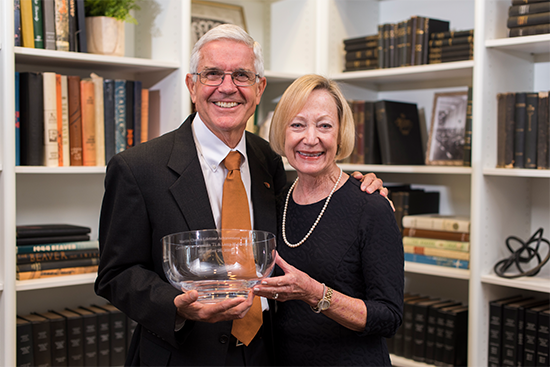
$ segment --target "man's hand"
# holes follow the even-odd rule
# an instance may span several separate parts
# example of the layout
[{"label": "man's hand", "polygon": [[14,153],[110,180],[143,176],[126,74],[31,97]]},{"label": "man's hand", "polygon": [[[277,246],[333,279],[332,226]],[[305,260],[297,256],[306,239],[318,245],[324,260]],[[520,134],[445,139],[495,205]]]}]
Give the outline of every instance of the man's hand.
[{"label": "man's hand", "polygon": [[370,194],[378,190],[379,190],[380,194],[388,200],[393,210],[396,211],[393,203],[388,197],[389,192],[387,188],[383,187],[383,181],[377,177],[374,173],[369,173],[365,175],[357,171],[352,173],[352,177],[353,177],[361,182],[361,190],[366,192]]},{"label": "man's hand", "polygon": [[226,300],[216,303],[205,303],[197,302],[198,294],[197,290],[192,290],[178,296],[174,299],[174,303],[177,308],[178,313],[183,319],[212,323],[237,319],[242,319],[246,314],[252,305],[254,296],[252,292],[249,292],[248,298],[240,297]]}]

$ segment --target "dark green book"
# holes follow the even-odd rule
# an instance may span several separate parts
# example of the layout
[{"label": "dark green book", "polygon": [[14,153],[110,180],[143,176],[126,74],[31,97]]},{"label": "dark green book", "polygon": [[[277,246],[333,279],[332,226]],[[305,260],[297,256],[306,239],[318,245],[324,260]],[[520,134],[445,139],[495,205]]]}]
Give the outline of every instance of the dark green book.
[{"label": "dark green book", "polygon": [[538,107],[538,122],[537,145],[537,169],[546,169],[550,168],[549,161],[549,141],[550,137],[549,114],[549,92],[539,92],[538,99],[539,106]]},{"label": "dark green book", "polygon": [[34,37],[34,48],[40,49],[44,49],[44,36],[43,17],[42,4],[42,0],[32,0],[33,23]]}]

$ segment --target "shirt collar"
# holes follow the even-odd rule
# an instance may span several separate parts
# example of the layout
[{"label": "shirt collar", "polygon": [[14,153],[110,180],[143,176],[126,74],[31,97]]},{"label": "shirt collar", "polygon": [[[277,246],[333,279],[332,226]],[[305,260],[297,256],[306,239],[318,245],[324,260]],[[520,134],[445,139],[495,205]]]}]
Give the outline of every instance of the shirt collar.
[{"label": "shirt collar", "polygon": [[230,151],[235,150],[241,153],[244,158],[241,163],[241,167],[247,160],[246,149],[246,134],[243,133],[242,138],[234,149],[230,148],[222,141],[206,126],[197,112],[192,124],[192,128],[196,144],[198,148],[198,153],[202,155],[209,168],[214,172],[216,172],[222,162]]}]

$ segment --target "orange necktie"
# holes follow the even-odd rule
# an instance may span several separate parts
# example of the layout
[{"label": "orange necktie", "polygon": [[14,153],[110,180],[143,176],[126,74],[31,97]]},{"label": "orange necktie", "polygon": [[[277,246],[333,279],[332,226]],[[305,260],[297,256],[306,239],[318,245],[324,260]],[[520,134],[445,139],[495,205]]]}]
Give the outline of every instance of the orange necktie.
[{"label": "orange necktie", "polygon": [[[251,229],[249,205],[244,185],[241,178],[240,166],[241,162],[241,154],[236,151],[231,151],[224,160],[224,164],[228,171],[223,188],[221,223],[221,229]],[[241,342],[248,346],[262,325],[262,311],[260,297],[255,297],[252,305],[244,318],[233,321],[232,334]],[[256,272],[252,248],[247,247],[245,253],[234,254],[230,255],[230,251],[224,250],[224,260],[228,263],[240,262],[243,266],[243,271],[241,275],[256,277]]]}]

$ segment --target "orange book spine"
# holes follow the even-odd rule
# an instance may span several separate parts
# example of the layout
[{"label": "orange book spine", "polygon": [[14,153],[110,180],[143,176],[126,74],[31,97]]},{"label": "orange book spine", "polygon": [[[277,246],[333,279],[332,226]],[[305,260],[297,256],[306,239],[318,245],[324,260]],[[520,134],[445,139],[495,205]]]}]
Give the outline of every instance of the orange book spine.
[{"label": "orange book spine", "polygon": [[83,166],[95,166],[97,161],[96,158],[96,140],[95,117],[95,104],[94,85],[92,81],[88,79],[85,79],[80,81],[81,97],[81,104],[82,114],[81,118],[82,122],[82,154]]},{"label": "orange book spine", "polygon": [[148,128],[149,106],[149,90],[147,89],[142,89],[142,100],[141,123],[141,142],[146,142],[148,139]]},{"label": "orange book spine", "polygon": [[97,264],[92,266],[87,266],[67,268],[55,269],[45,270],[41,270],[25,272],[21,272],[17,273],[17,280],[24,280],[44,278],[50,277],[83,274],[91,273],[95,273],[98,269]]}]

